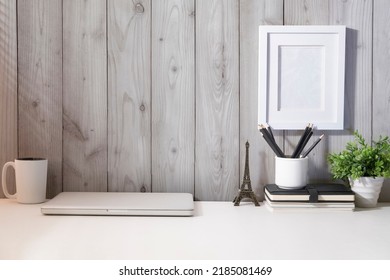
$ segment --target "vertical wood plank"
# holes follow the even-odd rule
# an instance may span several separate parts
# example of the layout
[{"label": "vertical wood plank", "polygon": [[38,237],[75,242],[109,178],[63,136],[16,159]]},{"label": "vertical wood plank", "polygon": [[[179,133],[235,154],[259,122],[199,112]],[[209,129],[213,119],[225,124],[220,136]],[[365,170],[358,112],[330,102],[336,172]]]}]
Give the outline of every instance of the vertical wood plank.
[{"label": "vertical wood plank", "polygon": [[196,159],[195,178],[196,183],[195,198],[201,200],[231,200],[236,194],[240,183],[239,172],[239,4],[237,0],[197,0],[196,5],[196,30],[197,34],[196,45]]},{"label": "vertical wood plank", "polygon": [[153,2],[152,9],[152,79],[153,83],[152,90],[152,185],[152,191],[157,192],[188,192],[193,193],[194,187],[194,165],[195,111],[194,96],[195,92],[194,43],[195,38],[194,33],[194,0],[162,0]]},{"label": "vertical wood plank", "polygon": [[[390,45],[390,1],[384,0],[375,0],[373,14],[373,97],[373,137],[376,141],[380,135],[384,136],[386,135],[390,136],[390,127],[389,123],[390,117],[390,51],[389,53]],[[390,180],[386,179],[380,197],[380,201],[390,201]]]},{"label": "vertical wood plank", "polygon": [[[17,70],[17,31],[16,0],[0,0],[0,167],[3,166],[5,162],[14,160],[17,156]],[[14,193],[15,191],[14,181],[11,175],[8,181],[10,187],[9,192]],[[0,198],[5,196],[4,195],[1,187],[0,189]]]},{"label": "vertical wood plank", "polygon": [[[367,0],[363,1],[357,0],[330,0],[330,24],[339,24],[346,25],[348,29],[347,35],[346,56],[345,97],[346,109],[345,113],[347,128],[351,130],[359,130],[367,140],[371,140],[372,122],[372,25],[373,0]],[[350,137],[335,137],[339,144],[343,144],[351,139]]]},{"label": "vertical wood plank", "polygon": [[107,70],[106,25],[106,0],[91,0],[77,1],[63,0],[63,119],[63,186],[65,191],[107,191]]},{"label": "vertical wood plank", "polygon": [[346,1],[336,0],[330,0],[329,5],[329,24],[339,24],[347,26],[347,32],[345,80],[345,113],[346,130],[332,133],[328,140],[329,151],[336,152],[343,150],[347,142],[353,139],[353,131],[358,130],[369,142],[372,137],[372,26],[373,0],[367,0],[363,1],[357,0],[350,0]]},{"label": "vertical wood plank", "polygon": [[150,0],[140,0],[133,2],[126,0],[108,1],[108,86],[108,191],[151,191],[151,133],[150,66],[151,60],[150,35],[151,7]]},{"label": "vertical wood plank", "polygon": [[48,167],[47,196],[52,197],[62,191],[62,1],[42,0],[36,1],[18,0],[18,73],[19,139],[19,157],[47,157],[49,163]]},{"label": "vertical wood plank", "polygon": [[[256,194],[261,200],[264,198],[263,187],[265,184],[274,182],[274,154],[262,138],[257,128],[258,123],[258,62],[259,44],[258,29],[259,25],[283,25],[283,0],[242,0],[240,3],[240,178],[244,177],[245,149],[244,143],[248,140],[250,144],[249,153],[249,161],[250,175],[252,187]],[[283,132],[274,131],[275,138],[280,146],[283,142]]]}]

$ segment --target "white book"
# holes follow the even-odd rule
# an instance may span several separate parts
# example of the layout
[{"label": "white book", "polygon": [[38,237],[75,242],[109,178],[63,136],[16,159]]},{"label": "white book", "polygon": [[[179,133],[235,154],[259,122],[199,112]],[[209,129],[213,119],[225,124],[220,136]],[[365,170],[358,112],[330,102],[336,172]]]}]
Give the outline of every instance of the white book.
[{"label": "white book", "polygon": [[340,207],[320,207],[314,208],[316,207],[311,208],[305,207],[276,207],[270,206],[268,202],[266,200],[264,204],[264,206],[271,212],[350,212],[354,211],[354,208]]},{"label": "white book", "polygon": [[355,208],[354,202],[319,202],[313,203],[307,202],[303,202],[281,201],[272,201],[267,197],[269,196],[265,195],[265,199],[268,204],[272,207],[285,208],[351,208]]}]

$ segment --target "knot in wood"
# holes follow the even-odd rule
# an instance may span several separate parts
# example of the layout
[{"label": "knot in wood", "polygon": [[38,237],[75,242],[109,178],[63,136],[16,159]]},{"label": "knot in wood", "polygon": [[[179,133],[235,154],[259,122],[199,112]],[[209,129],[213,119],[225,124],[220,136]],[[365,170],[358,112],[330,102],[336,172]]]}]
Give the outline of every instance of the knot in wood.
[{"label": "knot in wood", "polygon": [[144,13],[144,7],[141,3],[137,3],[135,6],[135,11],[138,13]]}]

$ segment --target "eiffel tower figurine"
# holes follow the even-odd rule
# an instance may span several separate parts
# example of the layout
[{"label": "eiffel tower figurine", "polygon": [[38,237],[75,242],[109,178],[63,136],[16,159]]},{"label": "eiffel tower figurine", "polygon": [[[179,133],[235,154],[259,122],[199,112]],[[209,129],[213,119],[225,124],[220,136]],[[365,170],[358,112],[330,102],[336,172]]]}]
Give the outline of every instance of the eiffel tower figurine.
[{"label": "eiffel tower figurine", "polygon": [[259,203],[253,191],[251,186],[251,182],[249,172],[249,145],[248,140],[245,145],[246,147],[245,169],[244,171],[243,182],[240,188],[239,194],[237,195],[233,201],[234,202],[234,206],[239,206],[240,203],[243,198],[250,198],[256,206],[259,206]]}]

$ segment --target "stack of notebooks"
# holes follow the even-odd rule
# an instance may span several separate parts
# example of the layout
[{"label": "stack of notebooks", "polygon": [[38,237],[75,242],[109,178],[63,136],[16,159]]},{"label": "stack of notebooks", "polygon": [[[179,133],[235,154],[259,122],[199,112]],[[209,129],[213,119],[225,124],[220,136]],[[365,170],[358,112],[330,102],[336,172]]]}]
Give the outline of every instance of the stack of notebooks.
[{"label": "stack of notebooks", "polygon": [[276,184],[265,185],[265,204],[270,211],[302,210],[300,209],[322,210],[353,211],[355,207],[354,201],[355,197],[353,191],[349,188],[341,184],[311,184],[301,189],[293,190],[280,189]]}]

